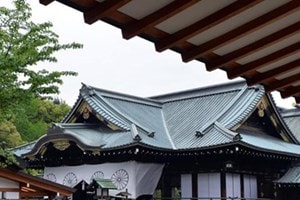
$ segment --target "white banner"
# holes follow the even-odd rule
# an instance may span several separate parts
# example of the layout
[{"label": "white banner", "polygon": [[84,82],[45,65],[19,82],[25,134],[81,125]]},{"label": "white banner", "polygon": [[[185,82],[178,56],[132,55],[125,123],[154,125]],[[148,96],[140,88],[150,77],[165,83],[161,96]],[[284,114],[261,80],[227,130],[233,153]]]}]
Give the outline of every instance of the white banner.
[{"label": "white banner", "polygon": [[53,167],[45,167],[44,172],[44,178],[67,186],[74,187],[78,183],[84,179],[89,184],[93,178],[100,178],[111,179],[118,189],[109,191],[111,196],[115,196],[117,193],[122,192],[126,190],[132,195],[128,197],[134,199],[141,195],[153,195],[156,187],[160,178],[164,166],[163,164],[149,163],[141,163],[134,161],[127,161],[129,162],[115,163],[108,163],[92,165],[69,166]]},{"label": "white banner", "polygon": [[210,197],[221,197],[221,177],[220,173],[200,173],[202,174],[198,174],[198,196],[199,198]]},{"label": "white banner", "polygon": [[241,189],[240,178],[240,174],[228,173],[226,173],[226,193],[227,197],[236,198],[241,198]]},{"label": "white banner", "polygon": [[257,186],[257,181],[256,176],[250,175],[246,175],[245,173],[244,177],[243,182],[244,180],[244,197],[247,198],[256,198],[258,197]]},{"label": "white banner", "polygon": [[186,198],[191,198],[192,196],[192,175],[190,174],[181,174],[181,197]]}]

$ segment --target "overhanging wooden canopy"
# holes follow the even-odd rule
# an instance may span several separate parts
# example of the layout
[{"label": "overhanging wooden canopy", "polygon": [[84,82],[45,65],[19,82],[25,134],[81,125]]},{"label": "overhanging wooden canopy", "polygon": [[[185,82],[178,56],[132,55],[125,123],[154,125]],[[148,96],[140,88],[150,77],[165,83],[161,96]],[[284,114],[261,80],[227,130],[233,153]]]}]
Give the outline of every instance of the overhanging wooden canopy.
[{"label": "overhanging wooden canopy", "polygon": [[[98,20],[104,21],[121,29],[124,38],[129,39],[135,36],[139,36],[153,42],[157,51],[161,52],[167,49],[171,49],[181,54],[182,60],[186,62],[197,60],[205,63],[208,71],[219,69],[226,71],[229,79],[240,77],[246,78],[248,85],[263,84],[267,92],[276,90],[280,92],[282,97],[295,97],[297,103],[300,103],[300,30],[300,0],[174,0],[61,0],[57,1],[82,12],[86,23],[92,24]],[[47,5],[55,0],[39,0],[42,4]]]},{"label": "overhanging wooden canopy", "polygon": [[[72,188],[59,184],[50,181],[37,177],[26,174],[20,171],[13,171],[6,169],[0,167],[0,178],[2,178],[17,182],[20,184],[20,188],[14,191],[15,192],[19,192],[20,194],[20,198],[29,198],[45,196],[50,196],[55,197],[58,193],[64,196],[71,196],[76,190]],[[5,191],[8,189],[6,188],[0,187],[0,191]]]}]

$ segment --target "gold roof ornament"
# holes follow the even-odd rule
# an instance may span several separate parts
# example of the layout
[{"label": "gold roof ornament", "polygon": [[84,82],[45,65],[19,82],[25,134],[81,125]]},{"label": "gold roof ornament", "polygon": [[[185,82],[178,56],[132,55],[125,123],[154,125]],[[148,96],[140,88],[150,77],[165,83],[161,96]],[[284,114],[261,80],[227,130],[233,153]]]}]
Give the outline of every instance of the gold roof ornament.
[{"label": "gold roof ornament", "polygon": [[57,150],[63,151],[67,149],[70,145],[69,141],[65,140],[57,140],[59,141],[55,141],[54,140],[53,145]]},{"label": "gold roof ornament", "polygon": [[259,117],[264,117],[265,111],[264,113],[265,107],[263,103],[264,102],[260,102],[258,105],[258,113]]}]

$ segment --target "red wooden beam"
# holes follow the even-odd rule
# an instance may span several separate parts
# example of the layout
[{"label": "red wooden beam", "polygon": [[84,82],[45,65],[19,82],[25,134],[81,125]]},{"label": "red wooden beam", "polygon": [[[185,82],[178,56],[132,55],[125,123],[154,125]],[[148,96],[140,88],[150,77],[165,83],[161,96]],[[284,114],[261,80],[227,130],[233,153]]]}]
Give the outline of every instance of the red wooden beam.
[{"label": "red wooden beam", "polygon": [[290,97],[293,96],[298,96],[300,93],[300,86],[296,86],[298,87],[290,87],[285,90],[286,91],[279,92],[281,93],[281,97],[284,98]]},{"label": "red wooden beam", "polygon": [[271,54],[261,58],[253,61],[247,64],[243,65],[239,66],[241,67],[236,67],[229,70],[227,72],[229,79],[231,79],[235,78],[239,76],[245,75],[247,73],[251,71],[253,71],[266,65],[270,63],[272,63],[288,56],[295,53],[295,52],[299,51],[300,47],[300,42],[298,42],[294,44],[277,51]]},{"label": "red wooden beam", "polygon": [[296,74],[294,75],[281,80],[275,80],[277,81],[267,86],[265,86],[266,91],[269,92],[290,86],[290,85],[299,81],[300,81],[300,74]]},{"label": "red wooden beam", "polygon": [[48,191],[53,191],[58,192],[64,195],[69,195],[76,191],[75,190],[75,189],[62,185],[43,179],[36,177],[20,172],[16,172],[1,168],[0,171],[0,177],[15,181],[23,183],[29,183],[29,184]]},{"label": "red wooden beam", "polygon": [[252,77],[247,79],[247,83],[249,86],[260,83],[265,82],[275,77],[291,71],[300,66],[300,59],[298,59],[296,60],[291,62],[283,65],[281,66],[266,72],[262,73],[260,73]]},{"label": "red wooden beam", "polygon": [[53,2],[55,0],[39,0],[40,3],[44,5],[47,5]]},{"label": "red wooden beam", "polygon": [[112,12],[116,10],[129,2],[131,0],[106,0],[106,1],[99,3],[88,11],[84,12],[84,20],[87,24],[91,24],[104,17],[108,15]]},{"label": "red wooden beam", "polygon": [[255,52],[272,45],[289,37],[295,34],[299,33],[300,27],[300,22],[296,23],[268,36],[261,39],[255,42],[245,46],[232,52],[222,56],[220,56],[220,58],[215,60],[207,65],[207,67],[206,67],[208,71],[211,71],[226,65],[227,64],[231,63],[243,57],[245,57]]},{"label": "red wooden beam", "polygon": [[295,96],[296,103],[299,104],[300,104],[300,96]]},{"label": "red wooden beam", "polygon": [[122,30],[123,38],[128,39],[129,39],[143,32],[150,27],[152,27],[162,22],[170,17],[175,15],[178,13],[194,4],[199,2],[201,0],[174,0],[176,1],[172,2],[164,7],[153,13],[140,20],[138,20],[135,22],[127,26]]},{"label": "red wooden beam", "polygon": [[181,30],[162,39],[155,43],[156,49],[156,50],[160,52],[167,49],[172,47],[177,43],[184,41],[220,23],[223,22],[231,17],[236,15],[249,8],[261,2],[261,0],[257,1],[246,0],[242,1],[235,2],[216,12],[193,24]]},{"label": "red wooden beam", "polygon": [[226,33],[205,43],[194,48],[182,54],[182,58],[184,62],[187,62],[200,57],[207,52],[212,51],[231,42],[259,29],[260,27],[265,26],[292,13],[297,11],[300,6],[300,1],[295,0],[290,2],[263,15],[245,24]]}]

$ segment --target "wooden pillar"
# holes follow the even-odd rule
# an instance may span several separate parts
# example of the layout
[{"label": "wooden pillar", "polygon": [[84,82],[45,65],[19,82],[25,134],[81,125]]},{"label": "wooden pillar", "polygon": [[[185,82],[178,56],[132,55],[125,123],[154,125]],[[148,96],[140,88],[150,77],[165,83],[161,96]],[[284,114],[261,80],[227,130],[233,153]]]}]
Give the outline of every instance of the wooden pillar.
[{"label": "wooden pillar", "polygon": [[245,193],[244,190],[245,192],[244,185],[244,175],[242,174],[240,174],[240,186],[241,194],[241,198],[244,198],[245,197]]},{"label": "wooden pillar", "polygon": [[226,173],[223,171],[221,171],[221,181],[220,179],[221,183],[221,197],[226,197],[227,196],[226,191]]},{"label": "wooden pillar", "polygon": [[162,200],[165,199],[166,199],[170,200],[172,196],[171,178],[172,177],[168,177],[171,175],[163,174],[162,177],[162,187],[161,192]]},{"label": "wooden pillar", "polygon": [[192,176],[192,195],[193,199],[197,199],[198,197],[198,175],[197,173],[193,173]]}]

